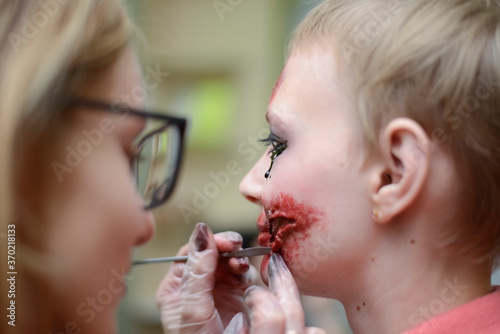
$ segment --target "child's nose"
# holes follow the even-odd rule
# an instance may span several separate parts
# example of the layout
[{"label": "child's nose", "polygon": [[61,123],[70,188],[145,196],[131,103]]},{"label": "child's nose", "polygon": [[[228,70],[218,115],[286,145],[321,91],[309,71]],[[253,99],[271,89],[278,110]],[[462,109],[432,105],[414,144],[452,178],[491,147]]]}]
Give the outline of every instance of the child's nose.
[{"label": "child's nose", "polygon": [[136,240],[134,246],[139,246],[146,243],[151,239],[154,234],[155,228],[155,220],[153,215],[151,211],[145,211],[143,214],[139,223],[139,228]]},{"label": "child's nose", "polygon": [[261,204],[262,193],[265,180],[266,180],[264,176],[269,161],[269,157],[267,153],[264,153],[259,160],[247,174],[241,182],[239,189],[243,196],[244,196],[250,201],[256,204]]}]

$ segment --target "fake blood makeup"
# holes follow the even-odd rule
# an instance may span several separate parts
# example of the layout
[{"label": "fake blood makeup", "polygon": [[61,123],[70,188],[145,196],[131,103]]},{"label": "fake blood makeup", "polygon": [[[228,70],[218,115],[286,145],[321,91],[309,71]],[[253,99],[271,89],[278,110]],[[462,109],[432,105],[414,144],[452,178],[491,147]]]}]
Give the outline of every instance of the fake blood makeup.
[{"label": "fake blood makeup", "polygon": [[[268,246],[272,248],[272,252],[282,254],[286,260],[290,261],[298,255],[298,250],[301,246],[301,244],[309,235],[308,229],[319,220],[322,214],[319,210],[296,201],[291,195],[281,193],[276,197],[268,201],[263,201],[264,211],[259,217],[258,222],[258,228],[261,232],[258,237],[258,241],[261,246]],[[261,272],[267,278],[267,266],[270,256],[266,256],[262,263]]]}]

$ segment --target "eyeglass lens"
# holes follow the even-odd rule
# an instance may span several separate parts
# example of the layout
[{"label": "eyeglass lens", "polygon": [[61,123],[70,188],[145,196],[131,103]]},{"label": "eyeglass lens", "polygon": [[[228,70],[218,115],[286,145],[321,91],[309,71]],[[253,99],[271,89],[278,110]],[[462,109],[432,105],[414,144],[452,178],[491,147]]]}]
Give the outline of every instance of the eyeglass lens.
[{"label": "eyeglass lens", "polygon": [[144,138],[139,144],[139,153],[136,162],[136,167],[135,171],[138,189],[144,199],[146,207],[152,207],[164,201],[167,195],[172,188],[178,163],[181,135],[177,126],[171,125],[166,125],[156,130],[150,135]]}]

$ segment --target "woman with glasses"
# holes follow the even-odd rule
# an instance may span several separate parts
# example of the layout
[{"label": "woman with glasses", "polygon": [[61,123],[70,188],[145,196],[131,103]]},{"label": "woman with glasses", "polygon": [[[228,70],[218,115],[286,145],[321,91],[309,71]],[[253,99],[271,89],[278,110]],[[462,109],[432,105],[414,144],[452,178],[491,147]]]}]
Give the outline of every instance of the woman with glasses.
[{"label": "woman with glasses", "polygon": [[[0,0],[0,236],[2,279],[0,333],[112,333],[117,332],[115,314],[120,301],[126,292],[127,274],[130,268],[132,249],[150,240],[154,231],[154,221],[150,210],[164,203],[172,193],[179,172],[186,120],[155,112],[144,111],[143,88],[143,79],[137,59],[131,47],[133,28],[119,0],[45,1],[20,1]],[[248,263],[233,258],[224,263],[224,277],[237,277],[238,288],[245,287],[248,281]],[[224,252],[241,248],[241,237],[233,232],[217,235],[217,243]]]}]

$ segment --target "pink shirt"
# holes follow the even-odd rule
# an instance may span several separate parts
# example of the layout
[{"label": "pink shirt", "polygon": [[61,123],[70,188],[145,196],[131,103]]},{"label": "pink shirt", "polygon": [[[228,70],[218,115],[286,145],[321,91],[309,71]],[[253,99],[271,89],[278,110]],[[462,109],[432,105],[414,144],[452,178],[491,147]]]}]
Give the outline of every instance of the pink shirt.
[{"label": "pink shirt", "polygon": [[403,333],[405,334],[470,334],[500,334],[500,286],[494,286],[493,292],[437,316],[433,317],[421,324]]}]

